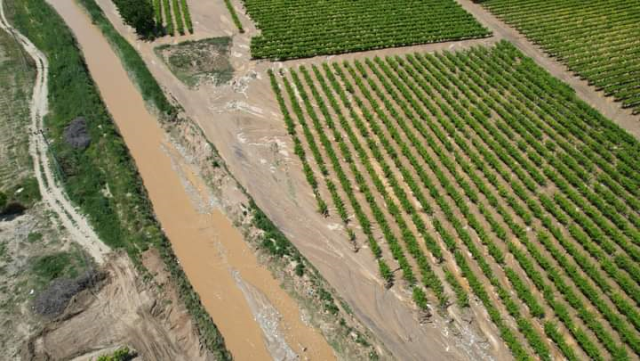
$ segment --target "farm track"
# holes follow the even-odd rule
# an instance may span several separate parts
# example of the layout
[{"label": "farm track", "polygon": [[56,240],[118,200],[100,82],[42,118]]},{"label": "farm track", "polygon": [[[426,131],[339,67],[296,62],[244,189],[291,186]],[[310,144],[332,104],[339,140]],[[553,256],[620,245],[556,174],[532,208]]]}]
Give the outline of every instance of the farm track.
[{"label": "farm track", "polygon": [[55,165],[50,155],[48,142],[45,137],[45,132],[43,120],[48,110],[48,90],[47,86],[48,64],[46,57],[24,36],[9,24],[4,13],[3,0],[0,0],[0,27],[13,36],[33,59],[36,65],[37,73],[30,106],[31,122],[29,138],[29,152],[33,160],[35,174],[43,200],[56,214],[73,239],[85,249],[95,260],[99,265],[104,262],[109,249],[98,237],[85,217],[80,214],[68,198],[62,186],[57,180],[55,174]]}]

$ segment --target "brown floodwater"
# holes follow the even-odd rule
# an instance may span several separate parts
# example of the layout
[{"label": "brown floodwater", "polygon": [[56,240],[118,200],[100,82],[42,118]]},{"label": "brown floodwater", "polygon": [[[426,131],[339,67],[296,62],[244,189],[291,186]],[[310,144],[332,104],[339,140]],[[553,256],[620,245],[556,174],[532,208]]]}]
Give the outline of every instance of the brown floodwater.
[{"label": "brown floodwater", "polygon": [[[82,49],[90,72],[137,165],[155,212],[189,280],[202,299],[203,304],[223,334],[228,348],[236,360],[262,360],[271,359],[279,355],[272,340],[280,334],[284,335],[287,347],[303,359],[324,360],[335,359],[333,351],[319,332],[303,322],[298,305],[280,286],[267,269],[260,265],[255,255],[226,216],[217,210],[205,215],[198,212],[183,184],[183,180],[173,167],[170,155],[173,148],[155,117],[148,112],[141,96],[131,81],[118,58],[98,29],[92,25],[87,15],[71,0],[48,0],[54,7],[73,31]],[[264,309],[276,310],[270,314],[277,322],[276,336],[264,333]],[[202,183],[192,172],[187,179],[199,189]]]}]

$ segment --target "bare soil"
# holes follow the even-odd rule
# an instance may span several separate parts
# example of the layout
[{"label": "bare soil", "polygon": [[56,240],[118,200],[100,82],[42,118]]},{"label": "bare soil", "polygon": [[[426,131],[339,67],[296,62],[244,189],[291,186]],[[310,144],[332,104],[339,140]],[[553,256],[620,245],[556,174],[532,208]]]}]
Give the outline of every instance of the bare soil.
[{"label": "bare soil", "polygon": [[135,351],[142,360],[213,360],[213,356],[202,350],[197,333],[187,312],[181,304],[176,290],[172,284],[166,281],[171,278],[164,269],[162,261],[156,251],[147,251],[143,257],[143,264],[153,276],[144,278],[133,265],[126,254],[111,254],[102,270],[108,274],[106,280],[100,285],[76,295],[63,314],[46,325],[42,331],[32,338],[24,346],[21,354],[22,360],[69,359],[84,359],[82,357],[106,353],[117,347],[126,345]]}]

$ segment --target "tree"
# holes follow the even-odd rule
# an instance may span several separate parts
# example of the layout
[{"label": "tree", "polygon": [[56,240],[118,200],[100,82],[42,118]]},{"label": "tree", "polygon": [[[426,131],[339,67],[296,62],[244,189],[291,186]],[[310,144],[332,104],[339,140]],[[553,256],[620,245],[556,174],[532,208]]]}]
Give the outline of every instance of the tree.
[{"label": "tree", "polygon": [[122,17],[127,24],[133,27],[138,35],[144,38],[151,38],[155,35],[156,25],[154,18],[154,11],[152,3],[147,0],[116,0],[114,1]]}]

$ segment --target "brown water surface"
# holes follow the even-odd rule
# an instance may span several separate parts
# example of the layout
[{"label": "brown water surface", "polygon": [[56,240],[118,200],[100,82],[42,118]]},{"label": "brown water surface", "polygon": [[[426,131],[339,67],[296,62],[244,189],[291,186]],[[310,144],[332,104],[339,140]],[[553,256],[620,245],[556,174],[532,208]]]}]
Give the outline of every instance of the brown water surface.
[{"label": "brown water surface", "polygon": [[[182,183],[182,179],[173,169],[169,153],[173,148],[156,119],[147,111],[143,100],[126,73],[120,61],[100,32],[75,2],[68,0],[48,0],[54,7],[73,31],[83,51],[88,67],[95,82],[136,163],[158,218],[189,280],[202,299],[203,304],[223,334],[227,346],[236,360],[261,360],[270,359],[278,354],[274,349],[273,341],[267,342],[261,324],[255,320],[262,314],[254,314],[239,284],[249,285],[263,296],[252,299],[252,304],[261,303],[264,307],[277,309],[278,330],[283,335],[289,348],[302,357],[317,360],[335,359],[333,352],[323,337],[314,329],[302,322],[299,308],[267,270],[259,264],[253,252],[244,241],[241,234],[221,212],[215,211],[210,214],[202,214],[197,211]],[[189,181],[194,183],[194,174],[189,174]]]}]

